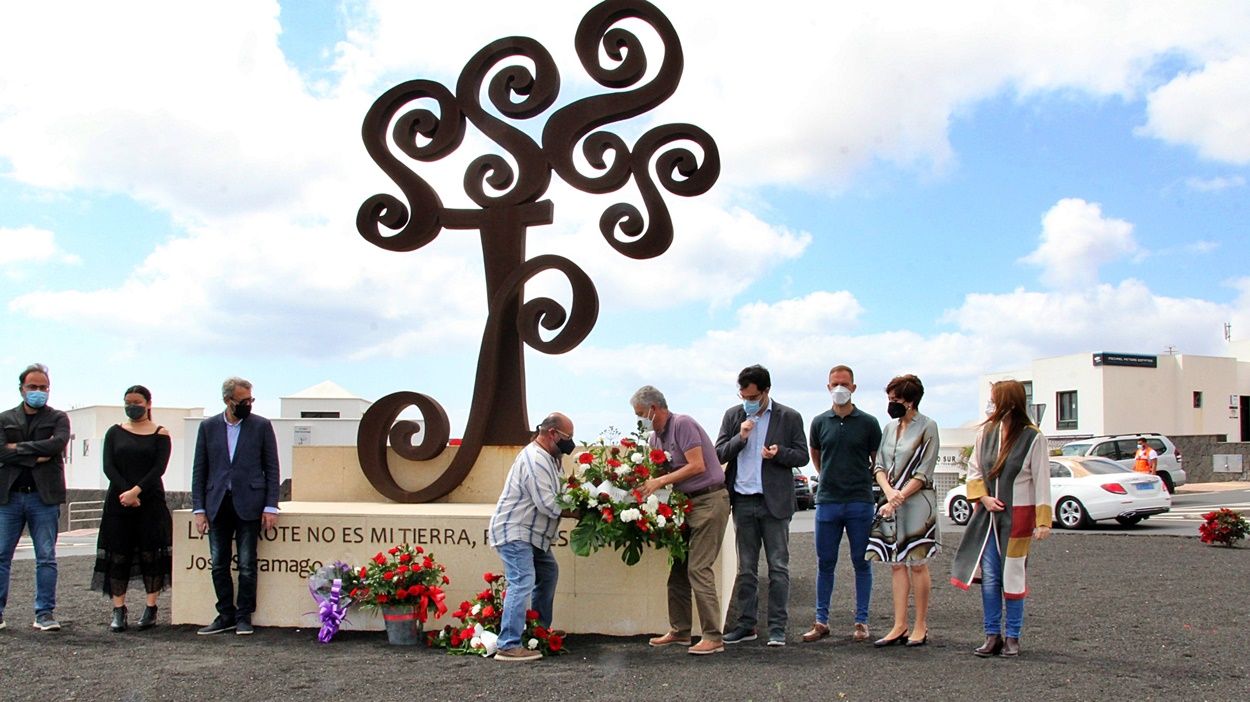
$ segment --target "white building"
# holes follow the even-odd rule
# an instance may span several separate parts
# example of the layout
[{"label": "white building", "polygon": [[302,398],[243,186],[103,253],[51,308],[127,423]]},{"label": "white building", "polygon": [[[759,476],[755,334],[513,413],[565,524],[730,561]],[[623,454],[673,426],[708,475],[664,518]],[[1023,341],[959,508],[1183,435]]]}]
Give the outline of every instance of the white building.
[{"label": "white building", "polygon": [[[338,446],[355,445],[359,422],[371,403],[328,380],[297,393],[280,398],[280,417],[270,417],[277,438],[281,479],[290,478],[292,470],[292,447],[298,445]],[[72,439],[67,454],[66,473],[68,488],[103,489],[108,486],[102,470],[101,447],[107,429],[125,419],[122,405],[92,405],[67,411],[71,424]],[[190,491],[190,485],[195,443],[199,425],[207,415],[202,407],[188,408],[153,407],[153,420],[166,427],[172,435],[171,458],[163,480],[168,491]]]},{"label": "white building", "polygon": [[1035,360],[1026,368],[983,375],[979,395],[980,406],[988,401],[991,382],[1012,378],[1024,382],[1029,403],[1041,412],[1040,428],[1047,437],[1080,437],[1145,432],[1155,432],[1167,435],[1226,435],[1228,441],[1250,441],[1250,359],[1250,341],[1229,345],[1236,357],[1199,356],[1186,354],[1150,355],[1103,352],[1078,354]]}]

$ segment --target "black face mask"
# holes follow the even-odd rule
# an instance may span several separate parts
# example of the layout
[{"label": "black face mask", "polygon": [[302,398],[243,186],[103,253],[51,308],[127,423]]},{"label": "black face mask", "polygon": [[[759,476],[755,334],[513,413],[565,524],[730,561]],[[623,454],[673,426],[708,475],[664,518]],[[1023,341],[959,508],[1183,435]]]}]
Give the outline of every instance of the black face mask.
[{"label": "black face mask", "polygon": [[556,443],[556,448],[564,455],[569,455],[575,450],[575,442],[570,438],[561,438]]},{"label": "black face mask", "polygon": [[889,402],[887,406],[887,413],[891,418],[898,419],[904,416],[908,411],[906,406],[899,402]]},{"label": "black face mask", "polygon": [[236,418],[240,420],[246,419],[251,413],[252,409],[252,405],[251,401],[247,401],[236,404],[233,411]]}]

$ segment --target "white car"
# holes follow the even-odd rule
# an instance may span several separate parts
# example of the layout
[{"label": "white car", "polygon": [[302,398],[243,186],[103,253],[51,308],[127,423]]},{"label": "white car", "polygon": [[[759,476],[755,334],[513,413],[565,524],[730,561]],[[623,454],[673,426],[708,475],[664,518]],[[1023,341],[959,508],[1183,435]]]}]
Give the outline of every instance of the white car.
[{"label": "white car", "polygon": [[[1060,527],[1067,529],[1081,528],[1097,521],[1113,519],[1125,526],[1134,525],[1152,515],[1170,511],[1171,496],[1158,476],[1132,471],[1104,458],[1092,457],[1058,456],[1050,458],[1051,492],[1054,519]],[[966,486],[961,484],[947,492],[940,509],[956,524],[965,526],[971,518],[974,506],[966,499]]]},{"label": "white car", "polygon": [[1155,433],[1093,437],[1069,442],[1062,447],[1061,452],[1062,456],[1094,456],[1109,459],[1129,469],[1133,468],[1138,439],[1145,438],[1148,444],[1158,455],[1157,472],[1170,493],[1174,493],[1176,487],[1186,484],[1187,476],[1184,470],[1181,453],[1168,437]]}]

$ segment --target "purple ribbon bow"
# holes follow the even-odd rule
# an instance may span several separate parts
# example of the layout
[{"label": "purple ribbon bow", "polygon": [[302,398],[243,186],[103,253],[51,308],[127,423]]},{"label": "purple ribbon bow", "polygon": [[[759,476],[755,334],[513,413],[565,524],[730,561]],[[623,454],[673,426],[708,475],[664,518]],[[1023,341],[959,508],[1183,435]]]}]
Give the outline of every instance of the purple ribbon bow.
[{"label": "purple ribbon bow", "polygon": [[345,619],[348,603],[343,601],[342,594],[342,580],[335,578],[332,583],[329,597],[323,598],[314,589],[312,593],[314,598],[318,603],[318,612],[322,625],[318,634],[318,641],[322,643],[328,643],[339,630],[341,622]]}]

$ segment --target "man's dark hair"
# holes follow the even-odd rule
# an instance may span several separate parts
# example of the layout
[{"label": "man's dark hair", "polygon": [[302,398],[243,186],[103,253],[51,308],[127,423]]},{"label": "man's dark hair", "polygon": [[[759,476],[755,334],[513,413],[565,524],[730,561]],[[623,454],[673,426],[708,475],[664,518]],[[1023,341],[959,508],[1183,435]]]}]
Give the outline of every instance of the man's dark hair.
[{"label": "man's dark hair", "polygon": [[759,364],[756,364],[745,368],[738,375],[738,382],[740,389],[744,389],[749,385],[753,384],[762,392],[768,391],[771,387],[771,377],[769,371]]},{"label": "man's dark hair", "polygon": [[36,363],[30,365],[25,369],[22,372],[19,377],[19,387],[25,384],[25,382],[29,374],[36,372],[41,373],[50,378],[50,374],[46,365]]}]

